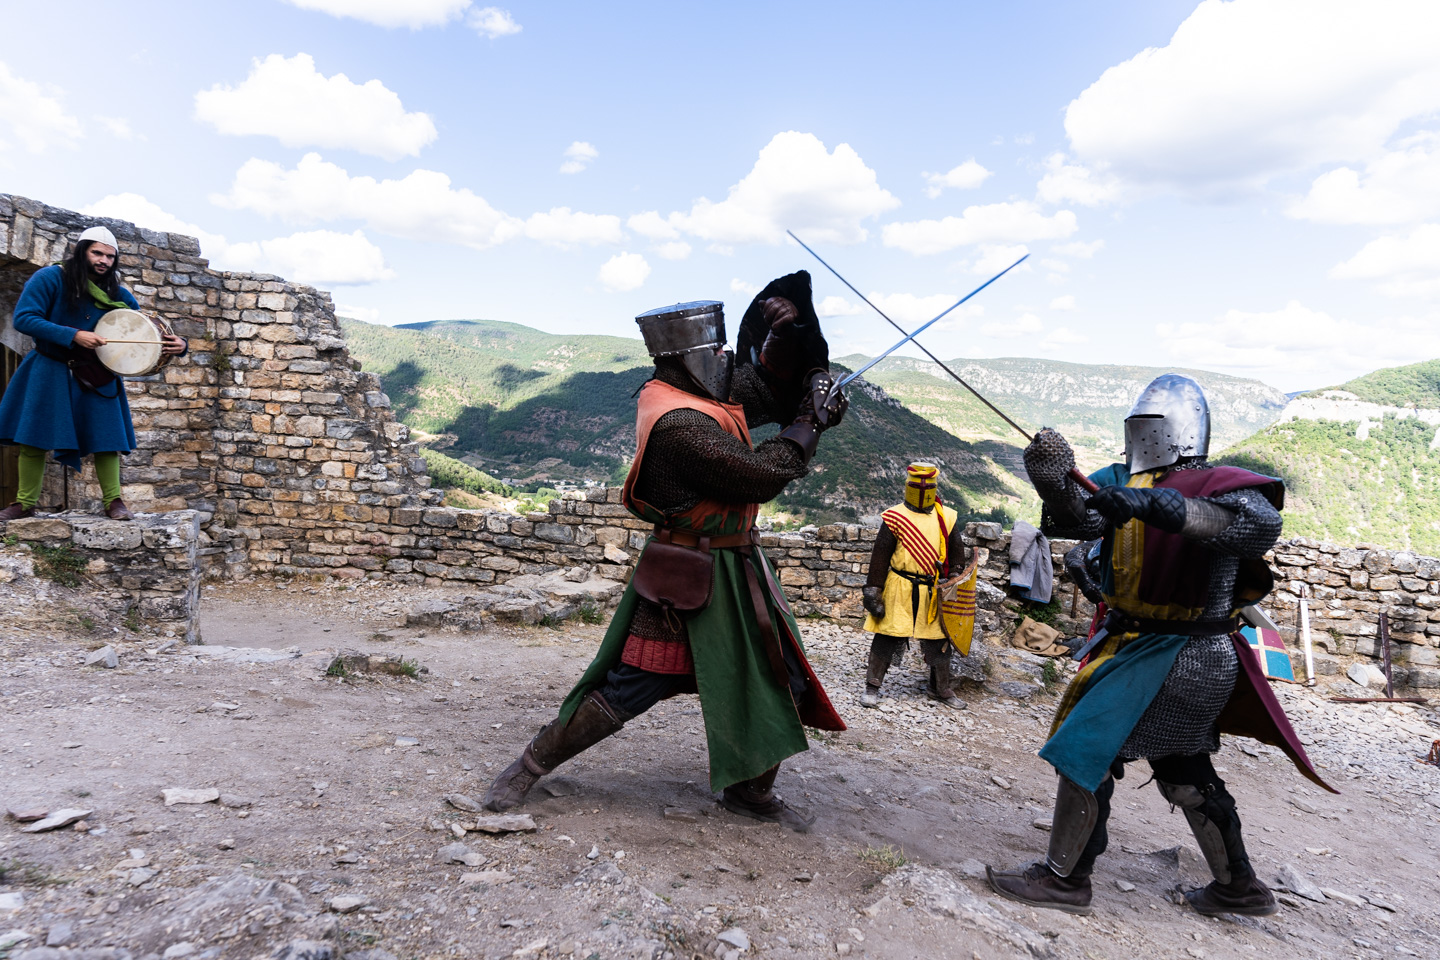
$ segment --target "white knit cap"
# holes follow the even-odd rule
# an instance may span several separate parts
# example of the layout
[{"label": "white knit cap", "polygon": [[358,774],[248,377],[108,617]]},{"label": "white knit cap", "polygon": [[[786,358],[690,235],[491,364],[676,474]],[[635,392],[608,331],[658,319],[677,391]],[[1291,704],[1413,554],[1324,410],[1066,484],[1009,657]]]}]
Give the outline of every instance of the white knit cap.
[{"label": "white knit cap", "polygon": [[93,241],[105,244],[118,251],[118,243],[112,232],[104,226],[93,226],[83,231],[79,236],[77,242]]}]

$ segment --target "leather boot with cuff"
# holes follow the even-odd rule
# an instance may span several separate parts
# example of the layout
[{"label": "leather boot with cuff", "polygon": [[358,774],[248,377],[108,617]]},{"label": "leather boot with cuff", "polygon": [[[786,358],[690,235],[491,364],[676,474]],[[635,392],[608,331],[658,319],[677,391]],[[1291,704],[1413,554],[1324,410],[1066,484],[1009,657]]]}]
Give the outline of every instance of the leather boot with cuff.
[{"label": "leather boot with cuff", "polygon": [[949,641],[945,640],[946,647],[937,654],[930,666],[930,673],[927,694],[930,698],[938,701],[949,708],[960,710],[967,709],[967,704],[954,693],[950,654],[948,648]]},{"label": "leather boot with cuff", "polygon": [[567,724],[557,718],[539,732],[518,758],[503,771],[489,789],[483,802],[484,808],[497,812],[503,812],[520,805],[539,779],[549,773],[560,764],[620,730],[626,720],[597,691],[592,691],[581,703]]},{"label": "leather boot with cuff", "polygon": [[1004,898],[1031,906],[1058,910],[1077,915],[1089,915],[1093,912],[1091,904],[1093,893],[1089,875],[1062,877],[1055,873],[1046,863],[1037,861],[1027,866],[1001,871],[986,866],[987,877],[993,890]]},{"label": "leather boot with cuff", "polygon": [[722,806],[733,813],[761,821],[778,823],[787,828],[800,833],[808,833],[815,821],[815,817],[804,813],[788,805],[774,793],[773,786],[779,768],[778,764],[759,776],[724,788],[718,799]]}]

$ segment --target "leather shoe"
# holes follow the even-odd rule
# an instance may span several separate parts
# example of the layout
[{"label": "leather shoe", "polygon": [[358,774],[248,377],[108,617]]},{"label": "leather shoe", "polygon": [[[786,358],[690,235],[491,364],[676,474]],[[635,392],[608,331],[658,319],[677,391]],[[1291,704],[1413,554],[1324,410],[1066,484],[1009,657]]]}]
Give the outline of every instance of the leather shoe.
[{"label": "leather shoe", "polygon": [[17,501],[0,511],[0,522],[6,522],[18,519],[28,518],[34,515],[34,508],[26,507]]},{"label": "leather shoe", "polygon": [[133,515],[121,498],[115,498],[106,508],[105,513],[107,517],[113,520],[134,520]]},{"label": "leather shoe", "polygon": [[1227,885],[1215,880],[1202,889],[1186,892],[1185,897],[1198,913],[1205,916],[1232,914],[1252,916],[1267,916],[1275,914],[1279,909],[1272,892],[1252,873],[1247,876],[1237,876]]},{"label": "leather shoe", "polygon": [[1036,907],[1048,908],[1079,915],[1091,915],[1092,887],[1089,877],[1061,877],[1043,863],[1037,862],[1024,867],[999,872],[987,866],[987,877],[993,890],[1007,899]]}]

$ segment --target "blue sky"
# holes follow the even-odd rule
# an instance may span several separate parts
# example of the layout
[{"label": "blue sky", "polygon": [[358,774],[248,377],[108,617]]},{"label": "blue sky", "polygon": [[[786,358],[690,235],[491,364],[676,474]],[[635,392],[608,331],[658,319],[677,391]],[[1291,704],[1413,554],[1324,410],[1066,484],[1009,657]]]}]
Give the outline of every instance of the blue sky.
[{"label": "blue sky", "polygon": [[723,298],[737,316],[757,286],[786,271],[811,268],[835,354],[885,347],[893,333],[782,235],[790,227],[907,325],[922,323],[1024,251],[1032,258],[924,338],[941,357],[1036,356],[1081,361],[1197,366],[1261,378],[1287,391],[1337,382],[1375,367],[1440,357],[1440,7],[1412,0],[1053,3],[515,4],[492,8],[470,0],[253,0],[243,3],[23,4],[6,13],[10,42],[0,54],[0,191],[198,235],[217,267],[269,270],[331,290],[346,313],[385,323],[483,316],[564,331],[634,334],[633,315],[678,299]]}]

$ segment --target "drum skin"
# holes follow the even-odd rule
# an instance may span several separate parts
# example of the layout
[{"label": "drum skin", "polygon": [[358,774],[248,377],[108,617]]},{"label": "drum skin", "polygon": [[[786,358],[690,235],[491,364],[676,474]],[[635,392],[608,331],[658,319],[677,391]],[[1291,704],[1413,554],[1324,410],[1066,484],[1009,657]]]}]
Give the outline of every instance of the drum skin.
[{"label": "drum skin", "polygon": [[171,327],[164,321],[127,308],[107,311],[96,323],[94,333],[109,340],[142,342],[109,343],[96,349],[97,357],[103,365],[117,375],[129,377],[141,377],[153,375],[169,363],[172,357],[163,353],[162,337],[171,334]]}]

